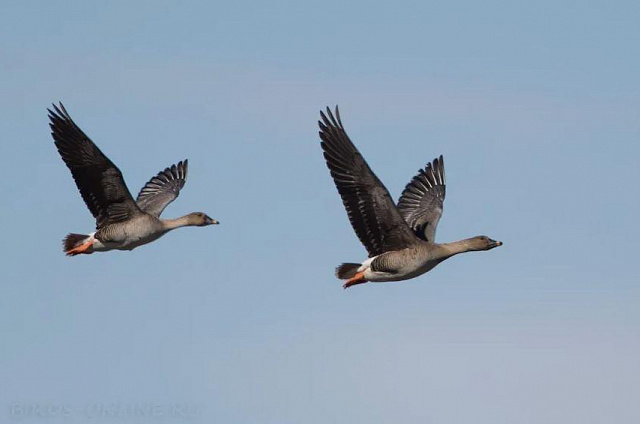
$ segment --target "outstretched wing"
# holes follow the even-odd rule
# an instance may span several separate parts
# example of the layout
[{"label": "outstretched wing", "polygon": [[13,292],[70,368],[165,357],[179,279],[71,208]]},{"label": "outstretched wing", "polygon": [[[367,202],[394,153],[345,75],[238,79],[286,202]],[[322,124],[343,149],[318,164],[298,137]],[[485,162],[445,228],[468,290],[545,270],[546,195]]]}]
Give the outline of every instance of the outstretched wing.
[{"label": "outstretched wing", "polygon": [[388,251],[399,250],[419,242],[398,211],[386,188],[373,172],[346,133],[340,119],[337,106],[335,118],[328,107],[326,115],[321,111],[322,121],[319,121],[321,144],[326,162],[347,212],[350,222],[358,237],[369,253],[369,258]]},{"label": "outstretched wing", "polygon": [[443,155],[427,164],[406,186],[398,202],[398,209],[406,221],[416,234],[420,238],[433,243],[435,239],[436,228],[443,211],[443,204],[445,197],[446,187]]},{"label": "outstretched wing", "polygon": [[59,107],[53,105],[53,111],[48,109],[50,122],[50,126],[55,144],[64,162],[70,170],[83,199],[92,214],[96,219],[98,229],[109,224],[126,220],[140,212],[125,183],[121,172],[98,148],[73,121],[61,102]]},{"label": "outstretched wing", "polygon": [[184,187],[187,176],[188,160],[185,160],[166,168],[148,181],[138,194],[136,201],[137,205],[144,211],[158,218],[166,207],[179,196],[180,190]]}]

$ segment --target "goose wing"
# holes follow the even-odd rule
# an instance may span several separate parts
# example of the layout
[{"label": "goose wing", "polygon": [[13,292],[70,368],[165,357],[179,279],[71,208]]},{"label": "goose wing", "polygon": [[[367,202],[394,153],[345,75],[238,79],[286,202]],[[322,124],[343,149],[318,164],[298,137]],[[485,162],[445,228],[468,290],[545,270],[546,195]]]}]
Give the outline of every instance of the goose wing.
[{"label": "goose wing", "polygon": [[165,208],[179,196],[180,191],[184,186],[186,182],[188,165],[188,160],[185,160],[166,168],[148,181],[138,194],[136,201],[137,205],[144,211],[154,216],[159,217]]},{"label": "goose wing", "polygon": [[319,121],[321,144],[326,162],[347,212],[350,222],[358,237],[367,250],[370,258],[388,251],[403,249],[419,241],[400,214],[385,187],[373,172],[347,135],[341,122],[338,107],[334,116],[328,107],[325,115],[321,111],[321,121]]},{"label": "goose wing", "polygon": [[413,230],[417,236],[426,241],[434,242],[436,229],[438,223],[443,211],[443,203],[445,198],[446,188],[444,165],[443,155],[427,164],[406,186],[398,202],[398,209],[406,221]]},{"label": "goose wing", "polygon": [[96,219],[98,229],[106,225],[127,220],[140,212],[133,199],[125,183],[121,172],[99,149],[91,140],[73,121],[61,102],[59,107],[53,105],[53,111],[48,109],[50,122],[50,126],[55,144],[64,162],[70,170],[83,199],[92,214]]}]

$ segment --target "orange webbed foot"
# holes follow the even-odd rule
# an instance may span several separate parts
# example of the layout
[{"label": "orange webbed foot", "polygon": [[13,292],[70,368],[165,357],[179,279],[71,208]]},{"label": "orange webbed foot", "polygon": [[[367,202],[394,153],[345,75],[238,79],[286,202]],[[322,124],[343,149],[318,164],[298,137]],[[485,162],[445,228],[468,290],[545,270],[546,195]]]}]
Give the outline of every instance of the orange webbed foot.
[{"label": "orange webbed foot", "polygon": [[92,247],[95,240],[92,237],[92,239],[66,252],[67,257],[68,256],[74,256],[80,254],[89,254],[93,253],[93,251]]},{"label": "orange webbed foot", "polygon": [[343,286],[344,290],[354,285],[365,283],[367,282],[367,281],[364,276],[364,272],[357,272],[354,277],[351,278],[347,280]]}]

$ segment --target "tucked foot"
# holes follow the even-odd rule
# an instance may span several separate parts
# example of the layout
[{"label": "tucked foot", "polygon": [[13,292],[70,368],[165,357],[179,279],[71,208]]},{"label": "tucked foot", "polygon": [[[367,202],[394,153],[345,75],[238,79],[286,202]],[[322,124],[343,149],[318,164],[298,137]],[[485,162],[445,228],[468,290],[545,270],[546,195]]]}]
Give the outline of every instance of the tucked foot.
[{"label": "tucked foot", "polygon": [[365,283],[367,282],[367,281],[364,276],[364,272],[357,272],[354,277],[351,278],[347,280],[343,286],[344,290],[354,285]]},{"label": "tucked foot", "polygon": [[91,238],[90,240],[86,242],[67,251],[66,254],[68,256],[74,256],[80,254],[89,254],[93,253],[93,251],[92,247],[95,240],[95,239]]}]

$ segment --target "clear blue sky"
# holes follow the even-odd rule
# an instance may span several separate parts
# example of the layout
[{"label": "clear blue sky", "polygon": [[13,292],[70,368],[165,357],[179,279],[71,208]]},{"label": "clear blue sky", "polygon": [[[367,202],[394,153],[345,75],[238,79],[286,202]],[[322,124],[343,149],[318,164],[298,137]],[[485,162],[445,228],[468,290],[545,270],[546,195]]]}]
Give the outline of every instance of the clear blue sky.
[{"label": "clear blue sky", "polygon": [[[162,2],[3,2],[0,6],[0,151],[2,159],[0,243],[0,422],[95,422],[101,408],[157,406],[156,415],[102,415],[99,422],[181,422],[169,405],[188,405],[192,423],[276,424],[377,423],[632,423],[640,414],[640,292],[638,284],[640,117],[640,7],[637,1],[489,2]],[[359,286],[344,292],[332,272],[339,262],[364,260],[365,252],[351,229],[321,155],[316,124],[321,107],[339,104],[348,133],[395,197],[423,164],[441,154],[445,155],[449,188],[437,240],[446,242],[483,233],[506,243],[502,248],[452,258],[428,274],[408,282]],[[95,226],[54,146],[47,125],[46,107],[58,100],[122,171],[133,193],[163,167],[189,157],[191,175],[179,199],[164,212],[169,217],[200,210],[221,221],[221,226],[177,231],[139,250],[66,258],[59,243],[67,232],[88,232]],[[26,409],[50,407],[44,418]]]}]

